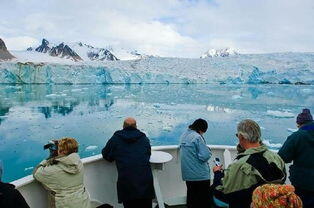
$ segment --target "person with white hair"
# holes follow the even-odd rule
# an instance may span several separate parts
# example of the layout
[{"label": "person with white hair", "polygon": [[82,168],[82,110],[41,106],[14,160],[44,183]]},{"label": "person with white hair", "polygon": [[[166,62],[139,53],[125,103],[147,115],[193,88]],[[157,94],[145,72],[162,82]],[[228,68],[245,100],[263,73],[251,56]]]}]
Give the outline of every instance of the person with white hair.
[{"label": "person with white hair", "polygon": [[7,208],[29,208],[28,204],[27,203],[19,191],[14,188],[16,187],[12,184],[2,182],[3,165],[1,161],[0,162],[0,207]]},{"label": "person with white hair", "polygon": [[238,138],[240,146],[246,151],[238,154],[235,162],[229,165],[226,170],[222,170],[222,166],[216,166],[213,168],[214,176],[214,181],[212,186],[214,195],[216,198],[224,202],[228,203],[230,208],[249,208],[252,201],[252,194],[255,188],[266,183],[284,183],[286,176],[285,166],[284,162],[279,155],[269,150],[266,146],[261,143],[261,131],[259,126],[254,120],[247,119],[240,122],[237,127],[236,137]]}]

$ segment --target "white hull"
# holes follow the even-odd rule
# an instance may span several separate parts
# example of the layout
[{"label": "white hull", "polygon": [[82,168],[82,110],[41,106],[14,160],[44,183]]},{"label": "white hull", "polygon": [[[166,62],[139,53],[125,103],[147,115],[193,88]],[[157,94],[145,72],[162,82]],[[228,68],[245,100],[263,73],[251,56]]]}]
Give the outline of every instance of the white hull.
[{"label": "white hull", "polygon": [[[117,200],[116,184],[117,178],[117,172],[115,164],[103,160],[101,155],[94,156],[82,159],[85,170],[85,183],[86,187],[89,192],[92,199],[99,202],[111,204],[115,207],[123,207]],[[170,146],[158,146],[152,147],[152,151],[157,150],[167,152],[173,156],[172,160],[164,165],[164,169],[158,172],[159,181],[162,194],[165,201],[176,201],[184,199],[186,192],[186,187],[184,181],[182,181],[181,174],[180,161],[178,157],[178,146],[174,145]],[[30,207],[35,208],[43,208],[47,207],[47,194],[44,188],[34,180],[32,176],[28,176],[13,182],[13,183],[22,194],[24,196]],[[213,155],[210,164],[212,166],[214,165],[213,160],[216,157],[220,158],[221,163],[226,167],[230,164],[235,157],[236,153],[236,148],[233,146],[210,145]]]}]

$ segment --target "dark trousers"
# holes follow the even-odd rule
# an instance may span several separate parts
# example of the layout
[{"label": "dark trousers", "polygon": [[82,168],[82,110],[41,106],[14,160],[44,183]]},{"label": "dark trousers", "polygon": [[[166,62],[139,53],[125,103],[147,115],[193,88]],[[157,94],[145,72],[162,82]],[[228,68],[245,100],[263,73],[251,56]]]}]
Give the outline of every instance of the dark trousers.
[{"label": "dark trousers", "polygon": [[137,199],[135,200],[127,201],[123,202],[123,204],[124,208],[152,208],[152,199]]},{"label": "dark trousers", "polygon": [[212,198],[210,188],[210,180],[206,180],[202,181],[186,181],[187,191],[187,207],[190,208],[210,208],[211,206]]},{"label": "dark trousers", "polygon": [[295,187],[295,192],[301,199],[303,203],[303,208],[314,208],[314,193],[313,191],[309,191],[302,189],[298,188],[300,187]]}]

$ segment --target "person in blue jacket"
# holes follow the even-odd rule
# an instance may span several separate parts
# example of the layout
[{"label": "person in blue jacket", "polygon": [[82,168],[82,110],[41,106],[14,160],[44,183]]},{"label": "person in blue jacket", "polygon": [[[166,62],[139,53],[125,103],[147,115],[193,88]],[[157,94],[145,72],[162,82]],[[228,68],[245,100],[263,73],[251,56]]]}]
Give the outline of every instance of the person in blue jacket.
[{"label": "person in blue jacket", "polygon": [[285,163],[289,163],[293,161],[293,163],[290,167],[290,175],[289,179],[294,187],[295,185],[296,193],[300,197],[303,202],[303,208],[314,208],[314,125],[313,118],[311,114],[309,109],[303,109],[301,113],[297,117],[296,121],[298,130],[288,137],[284,144],[281,148],[278,153],[284,161]]},{"label": "person in blue jacket", "polygon": [[127,118],[124,122],[122,130],[116,131],[112,137],[111,137],[102,151],[103,158],[110,162],[116,161],[118,173],[117,190],[119,203],[123,203],[124,208],[151,208],[154,195],[153,178],[150,163],[149,161],[151,153],[151,148],[149,140],[144,133],[137,129],[136,120],[133,118]]},{"label": "person in blue jacket", "polygon": [[207,208],[211,206],[210,187],[210,170],[208,162],[212,155],[210,150],[207,146],[203,135],[207,130],[208,126],[207,122],[203,119],[196,119],[190,127],[181,135],[180,142],[180,149],[181,165],[182,179],[186,181],[187,191],[187,208]]}]

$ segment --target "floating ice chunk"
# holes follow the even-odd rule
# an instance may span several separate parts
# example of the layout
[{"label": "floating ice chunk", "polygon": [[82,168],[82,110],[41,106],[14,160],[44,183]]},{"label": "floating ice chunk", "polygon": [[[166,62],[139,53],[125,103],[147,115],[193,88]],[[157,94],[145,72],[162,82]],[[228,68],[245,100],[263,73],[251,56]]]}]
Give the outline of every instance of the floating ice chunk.
[{"label": "floating ice chunk", "polygon": [[57,125],[52,128],[57,129],[61,128],[61,126],[59,125]]},{"label": "floating ice chunk", "polygon": [[308,88],[302,89],[302,91],[306,93],[311,93],[312,90]]},{"label": "floating ice chunk", "polygon": [[54,98],[59,96],[56,94],[49,94],[47,95],[46,96],[46,97],[50,98]]},{"label": "floating ice chunk", "polygon": [[218,106],[208,105],[206,109],[207,111],[214,112],[219,112],[228,113],[232,113],[233,110],[231,109]]},{"label": "floating ice chunk", "polygon": [[172,130],[172,126],[170,124],[169,126],[165,126],[163,127],[163,131],[171,132]]},{"label": "floating ice chunk", "polygon": [[98,146],[92,145],[91,145],[87,147],[86,146],[85,151],[90,151],[94,150],[98,148]]},{"label": "floating ice chunk", "polygon": [[154,106],[153,104],[154,108],[158,108],[162,107],[158,104],[154,104]]},{"label": "floating ice chunk", "polygon": [[263,143],[267,146],[273,148],[279,148],[283,145],[280,143],[272,143],[268,140],[263,140]]},{"label": "floating ice chunk", "polygon": [[260,129],[265,130],[265,127],[261,126],[260,125]]},{"label": "floating ice chunk", "polygon": [[232,99],[239,99],[244,98],[242,96],[238,95],[234,95],[233,94]]},{"label": "floating ice chunk", "polygon": [[297,129],[291,128],[287,128],[287,131],[291,132],[295,132],[299,130]]},{"label": "floating ice chunk", "polygon": [[267,115],[276,117],[281,118],[293,118],[294,116],[294,114],[290,112],[286,111],[279,111],[267,110]]},{"label": "floating ice chunk", "polygon": [[70,91],[75,92],[79,92],[83,90],[81,89],[73,89]]},{"label": "floating ice chunk", "polygon": [[34,167],[28,167],[23,170],[25,171],[32,170]]},{"label": "floating ice chunk", "polygon": [[207,111],[213,112],[214,110],[215,112],[215,106],[210,105],[208,106],[207,107]]}]

